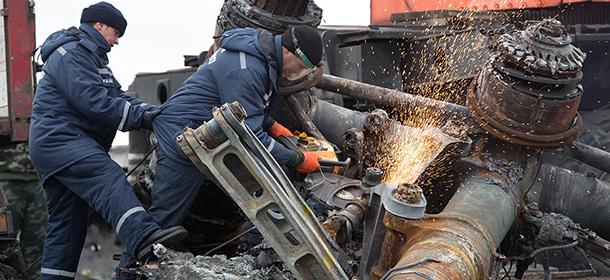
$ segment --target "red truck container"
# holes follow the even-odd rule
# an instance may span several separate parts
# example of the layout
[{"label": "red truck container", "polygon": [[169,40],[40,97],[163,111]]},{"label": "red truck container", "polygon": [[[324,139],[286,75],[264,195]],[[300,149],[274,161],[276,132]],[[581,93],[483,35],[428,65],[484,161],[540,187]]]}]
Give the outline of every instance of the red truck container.
[{"label": "red truck container", "polygon": [[0,135],[10,135],[13,141],[28,141],[28,136],[32,103],[35,90],[35,69],[32,57],[36,47],[35,36],[35,26],[34,1],[28,0],[5,0],[0,2],[2,6],[1,14],[3,18],[0,24]]}]

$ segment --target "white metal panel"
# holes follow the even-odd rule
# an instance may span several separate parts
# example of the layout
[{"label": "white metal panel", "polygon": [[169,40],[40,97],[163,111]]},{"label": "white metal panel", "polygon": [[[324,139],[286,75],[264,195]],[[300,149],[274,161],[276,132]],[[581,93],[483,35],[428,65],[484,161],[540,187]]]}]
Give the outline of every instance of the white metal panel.
[{"label": "white metal panel", "polygon": [[[0,17],[0,118],[9,117],[8,98],[7,68],[6,53],[6,48],[5,50],[6,42],[6,37],[5,30],[4,17]],[[4,4],[2,0],[0,0],[0,8],[4,8]]]}]

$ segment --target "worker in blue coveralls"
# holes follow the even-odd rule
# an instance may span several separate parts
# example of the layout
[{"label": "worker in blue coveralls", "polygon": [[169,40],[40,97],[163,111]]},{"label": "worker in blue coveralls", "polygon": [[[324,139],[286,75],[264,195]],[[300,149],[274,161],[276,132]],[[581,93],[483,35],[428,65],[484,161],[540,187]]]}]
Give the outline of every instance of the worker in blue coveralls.
[{"label": "worker in blue coveralls", "polygon": [[29,139],[30,155],[39,178],[45,190],[49,215],[41,268],[41,279],[74,279],[87,230],[89,207],[93,208],[111,225],[126,247],[126,252],[142,260],[150,256],[153,242],[168,245],[176,243],[186,236],[185,228],[178,226],[161,229],[142,207],[132,190],[121,167],[111,159],[108,153],[117,130],[126,131],[142,129],[151,130],[152,119],[159,113],[157,108],[132,97],[121,90],[109,67],[107,54],[125,32],[127,23],[121,12],[109,3],[101,2],[83,9],[80,26],[58,31],[49,36],[41,47],[41,55],[44,62],[43,75],[38,84],[33,104]]},{"label": "worker in blue coveralls", "polygon": [[[154,221],[164,228],[180,225],[194,202],[205,177],[189,159],[185,156],[176,143],[176,139],[186,127],[196,128],[213,118],[212,109],[228,102],[239,101],[248,114],[245,122],[280,165],[305,173],[313,171],[320,167],[318,162],[319,156],[313,152],[294,152],[276,142],[273,138],[282,135],[293,135],[290,131],[270,117],[278,96],[278,77],[297,79],[312,72],[321,63],[323,55],[322,39],[314,28],[307,26],[297,26],[287,30],[283,34],[274,36],[266,31],[249,28],[229,30],[220,36],[221,48],[205,61],[197,71],[187,79],[170,99],[161,106],[162,113],[154,119],[153,126],[158,142],[157,154],[158,163],[151,195],[152,203],[149,212]],[[120,265],[125,265],[130,261],[122,259]]]}]

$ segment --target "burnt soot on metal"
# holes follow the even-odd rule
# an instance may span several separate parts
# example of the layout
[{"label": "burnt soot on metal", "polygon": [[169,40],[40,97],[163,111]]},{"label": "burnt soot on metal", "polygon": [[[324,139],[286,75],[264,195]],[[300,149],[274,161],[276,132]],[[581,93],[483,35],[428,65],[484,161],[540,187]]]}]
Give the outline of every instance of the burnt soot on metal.
[{"label": "burnt soot on metal", "polygon": [[582,95],[582,87],[579,83],[582,78],[581,68],[586,55],[579,49],[570,44],[572,40],[566,29],[559,21],[552,19],[543,20],[526,22],[524,30],[518,30],[501,36],[494,46],[494,53],[479,76],[471,85],[468,95],[468,107],[474,120],[488,132],[495,136],[512,143],[537,147],[566,145],[574,140],[574,136],[582,126],[582,120],[577,111]]}]

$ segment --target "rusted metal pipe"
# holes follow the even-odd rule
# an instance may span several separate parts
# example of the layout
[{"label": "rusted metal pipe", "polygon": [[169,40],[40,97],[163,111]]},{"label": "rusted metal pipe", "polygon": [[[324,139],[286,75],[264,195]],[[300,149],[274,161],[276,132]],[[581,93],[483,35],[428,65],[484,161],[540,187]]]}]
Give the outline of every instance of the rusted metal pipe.
[{"label": "rusted metal pipe", "polygon": [[420,108],[423,110],[433,110],[438,112],[440,116],[462,119],[468,115],[468,109],[464,106],[410,94],[396,90],[389,89],[334,76],[325,74],[315,87],[325,90],[352,97],[357,99],[370,101],[380,105],[386,106],[399,107],[407,111],[414,108]]},{"label": "rusted metal pipe", "polygon": [[345,250],[345,247],[351,239],[352,231],[358,228],[370,212],[370,207],[368,202],[361,198],[357,198],[357,199],[350,201],[344,209],[340,211],[335,215],[330,217],[322,223],[322,227],[338,246]]},{"label": "rusted metal pipe", "polygon": [[294,95],[290,95],[284,97],[286,101],[292,112],[297,119],[302,128],[310,135],[318,139],[326,140],[326,139],[307,115],[303,109],[299,102]]},{"label": "rusted metal pipe", "polygon": [[[517,185],[512,185],[502,176],[497,173],[483,171],[466,179],[441,214],[426,214],[421,220],[406,220],[388,213],[384,216],[384,223],[388,230],[383,246],[379,265],[373,268],[369,279],[380,279],[390,268],[405,266],[410,268],[393,272],[393,279],[488,279],[491,274],[496,255],[495,250],[510,228],[518,212],[520,192]],[[428,258],[439,261],[420,262]],[[413,267],[409,265],[419,263]]]},{"label": "rusted metal pipe", "polygon": [[[464,116],[468,115],[468,109],[464,106],[413,95],[406,93],[355,81],[330,75],[324,74],[316,86],[318,88],[363,100],[367,100],[378,104],[392,106],[414,107],[427,107],[433,110],[439,110],[441,115],[448,116],[454,119],[458,119]],[[591,166],[610,173],[610,153],[574,140],[572,145],[570,150],[565,153]],[[507,139],[502,139],[510,142]]]},{"label": "rusted metal pipe", "polygon": [[[353,128],[360,129],[364,127],[365,120],[370,114],[352,110],[321,100],[311,97],[306,94],[295,94],[291,96],[299,105],[303,110],[298,110],[304,113],[306,119],[311,119],[312,123],[325,138],[342,148],[342,140],[343,132]],[[583,143],[582,142],[574,141],[565,154],[583,162],[591,166],[610,173],[610,153]],[[324,75],[321,79],[322,87],[327,88],[331,84],[338,82],[355,83],[362,85],[371,90],[378,88],[388,91],[393,91],[387,89],[361,83],[328,75]],[[291,107],[289,103],[288,106],[276,106],[275,117],[281,116],[289,123],[298,122],[300,125],[302,122],[293,118],[289,111],[285,107]],[[458,110],[455,116],[460,116],[461,112],[465,112],[465,107],[453,104]],[[395,94],[408,95],[406,93],[395,91]],[[346,87],[340,91],[349,91],[350,89]],[[368,94],[363,88],[363,93],[358,94]],[[303,126],[301,127],[306,131],[309,131]],[[320,86],[319,82],[316,87]]]}]

